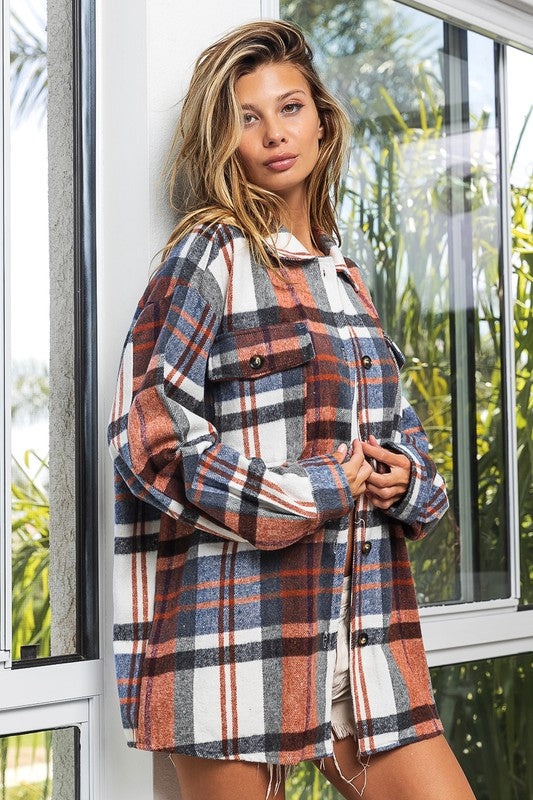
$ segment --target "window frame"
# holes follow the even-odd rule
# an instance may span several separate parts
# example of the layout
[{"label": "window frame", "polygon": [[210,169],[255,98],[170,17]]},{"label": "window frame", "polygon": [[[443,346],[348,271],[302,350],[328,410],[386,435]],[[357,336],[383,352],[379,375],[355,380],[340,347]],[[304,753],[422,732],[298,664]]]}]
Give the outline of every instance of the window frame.
[{"label": "window frame", "polygon": [[[499,180],[501,214],[499,222],[502,246],[500,252],[500,272],[503,293],[502,312],[502,357],[504,422],[506,437],[506,502],[510,595],[503,599],[425,606],[419,609],[422,633],[429,665],[434,666],[533,651],[533,608],[519,606],[520,590],[520,534],[518,497],[517,439],[513,413],[516,389],[514,360],[513,323],[512,250],[510,220],[510,191],[507,89],[506,74],[506,45],[512,45],[533,54],[533,26],[533,0],[510,0],[504,3],[497,0],[470,0],[468,11],[454,0],[395,0],[401,3],[488,37],[501,44],[496,64],[496,108],[503,113],[498,121],[501,174]],[[280,18],[280,0],[261,0],[261,19]]]},{"label": "window frame", "polygon": [[[0,355],[4,385],[0,407],[2,412],[4,457],[1,466],[2,489],[0,531],[0,575],[6,575],[0,599],[0,662],[11,668],[17,669],[75,660],[99,658],[98,536],[98,436],[96,262],[95,65],[95,15],[94,0],[75,0],[72,4],[73,104],[74,289],[75,297],[75,423],[76,457],[75,479],[76,507],[76,653],[14,661],[11,657],[11,514],[10,503],[11,489],[10,360],[10,276],[9,225],[3,230],[4,256],[1,306],[4,346]],[[2,199],[2,226],[9,213],[8,205],[10,145],[9,119],[10,101],[9,94],[10,2],[3,2],[3,51],[2,72],[3,82],[2,105],[4,177]]]},{"label": "window frame", "polygon": [[11,619],[11,501],[10,369],[9,190],[10,135],[9,126],[10,100],[10,3],[2,2],[2,97],[1,101],[3,184],[0,194],[4,270],[0,282],[0,318],[4,336],[4,347],[0,348],[0,367],[4,388],[0,393],[0,410],[3,422],[0,436],[4,452],[0,467],[0,694],[0,735],[7,736],[33,731],[75,726],[79,729],[79,752],[76,757],[81,800],[95,800],[102,796],[101,753],[104,678],[100,647],[99,623],[101,607],[98,583],[98,533],[102,516],[98,487],[99,465],[99,416],[97,376],[96,189],[96,0],[72,0],[73,106],[74,286],[75,295],[76,465],[76,496],[77,602],[76,653],[16,662],[11,661],[12,624]]},{"label": "window frame", "polygon": [[[75,727],[79,729],[79,753],[74,754],[79,792],[75,800],[95,800],[102,795],[99,788],[101,783],[99,748],[101,724],[101,701],[98,688],[101,680],[94,669],[95,662],[87,662],[83,673],[75,676],[68,674],[69,665],[49,665],[44,668],[47,688],[50,698],[47,704],[43,705],[36,681],[29,687],[24,673],[19,670],[12,672],[8,687],[10,691],[8,703],[3,705],[0,715],[0,736],[11,736],[38,731]],[[76,699],[76,692],[83,686],[81,696]],[[93,693],[87,697],[86,687],[91,688]]]}]

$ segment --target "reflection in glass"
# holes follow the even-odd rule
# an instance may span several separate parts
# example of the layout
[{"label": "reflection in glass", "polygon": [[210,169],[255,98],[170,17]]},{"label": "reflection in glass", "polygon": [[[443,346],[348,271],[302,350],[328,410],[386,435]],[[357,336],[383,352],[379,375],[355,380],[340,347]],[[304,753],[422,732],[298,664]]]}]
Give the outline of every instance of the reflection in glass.
[{"label": "reflection in glass", "polygon": [[74,728],[56,729],[4,737],[0,737],[0,794],[6,800],[58,800],[77,797],[76,751],[79,746],[79,731]]},{"label": "reflection in glass", "polygon": [[9,205],[11,320],[11,414],[13,625],[13,659],[32,658],[76,652],[75,471],[73,314],[72,119],[71,33],[67,29],[63,4],[41,0],[14,0],[10,3],[11,39],[10,189]]},{"label": "reflection in glass", "polygon": [[407,358],[403,373],[404,388],[427,430],[435,462],[447,481],[451,510],[427,539],[409,544],[419,604],[465,602],[503,597],[509,594],[507,553],[505,449],[502,387],[499,192],[500,157],[497,108],[495,47],[490,39],[454,27],[423,12],[386,0],[319,4],[287,0],[281,3],[282,17],[298,22],[307,34],[325,80],[349,111],[353,124],[353,144],[339,208],[344,251],[362,266],[384,327],[403,349]]}]

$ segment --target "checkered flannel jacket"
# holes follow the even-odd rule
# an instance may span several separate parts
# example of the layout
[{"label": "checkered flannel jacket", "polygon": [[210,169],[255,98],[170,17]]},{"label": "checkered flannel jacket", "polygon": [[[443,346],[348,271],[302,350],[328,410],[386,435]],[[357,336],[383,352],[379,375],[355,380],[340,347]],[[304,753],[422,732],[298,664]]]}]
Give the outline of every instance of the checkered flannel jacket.
[{"label": "checkered flannel jacket", "polygon": [[[286,229],[267,245],[281,255],[282,272],[254,262],[248,241],[235,226],[199,226],[175,245],[167,262],[150,281],[138,304],[124,345],[108,430],[108,441],[114,464],[115,519],[114,580],[114,653],[123,726],[129,746],[214,758],[290,764],[332,755],[331,714],[332,680],[350,516],[354,517],[350,658],[354,713],[362,755],[440,734],[443,728],[435,706],[423,644],[406,540],[424,538],[448,508],[444,482],[428,454],[428,441],[418,417],[402,393],[400,377],[403,355],[384,333],[356,263],[347,260],[329,236],[321,234],[322,259],[309,254]],[[354,502],[343,469],[332,455],[339,444],[373,434],[381,445],[406,455],[411,465],[410,485],[400,502],[385,512],[372,506],[364,496]]]}]

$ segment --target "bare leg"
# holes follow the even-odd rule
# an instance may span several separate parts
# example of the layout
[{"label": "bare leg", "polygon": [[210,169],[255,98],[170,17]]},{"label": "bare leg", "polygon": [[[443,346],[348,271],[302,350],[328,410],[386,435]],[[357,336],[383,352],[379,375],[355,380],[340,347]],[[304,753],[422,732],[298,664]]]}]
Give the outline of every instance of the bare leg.
[{"label": "bare leg", "polygon": [[[250,762],[210,759],[172,753],[170,757],[175,767],[180,787],[180,800],[251,800],[265,800],[269,783],[268,765]],[[274,794],[275,781],[273,778],[268,800],[285,800],[285,788],[283,779],[276,794]]]},{"label": "bare leg", "polygon": [[[362,794],[363,800],[445,800],[476,800],[464,773],[444,735],[440,734],[429,738],[371,755],[366,772],[366,785]],[[357,747],[354,738],[350,736],[334,742],[335,756],[344,776],[350,778],[363,769],[357,758]],[[324,758],[324,767],[321,771],[346,800],[360,800],[364,777],[363,773],[353,782],[358,791],[343,781],[336,770],[333,758]],[[368,761],[368,756],[361,756],[362,760]],[[314,761],[315,766],[319,766],[320,761]]]}]

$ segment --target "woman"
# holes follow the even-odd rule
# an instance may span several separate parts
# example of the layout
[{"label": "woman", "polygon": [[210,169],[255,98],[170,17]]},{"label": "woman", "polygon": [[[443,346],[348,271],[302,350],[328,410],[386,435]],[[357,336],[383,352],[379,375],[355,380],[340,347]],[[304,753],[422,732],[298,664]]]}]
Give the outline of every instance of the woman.
[{"label": "woman", "polygon": [[171,236],[160,265],[141,298],[125,342],[109,429],[109,442],[115,468],[115,657],[123,723],[130,746],[170,753],[184,800],[284,797],[283,777],[301,760],[313,761],[345,798],[461,800],[474,797],[445,739],[431,688],[405,540],[427,535],[448,507],[444,483],[429,455],[425,432],[401,390],[402,354],[382,329],[356,264],[343,257],[334,209],[350,127],[346,115],[318,78],[301,31],[286,22],[257,22],[239,27],[207,49],[198,59],[180,117],[171,183],[187,178],[189,209]]}]

